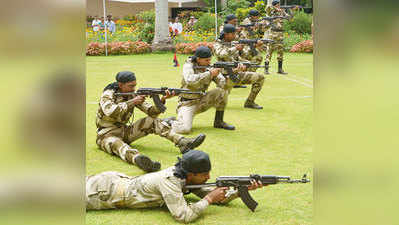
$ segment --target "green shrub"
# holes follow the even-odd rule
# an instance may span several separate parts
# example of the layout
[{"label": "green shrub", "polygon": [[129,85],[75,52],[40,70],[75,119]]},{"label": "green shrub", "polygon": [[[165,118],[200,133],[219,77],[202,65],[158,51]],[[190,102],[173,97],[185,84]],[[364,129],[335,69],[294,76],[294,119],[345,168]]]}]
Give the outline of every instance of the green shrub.
[{"label": "green shrub", "polygon": [[144,11],[136,15],[137,20],[141,21],[138,23],[136,23],[137,29],[139,31],[137,35],[138,39],[145,42],[150,43],[153,41],[155,28],[155,12],[156,11],[153,10],[149,11]]},{"label": "green shrub", "polygon": [[195,30],[210,31],[211,31],[212,28],[215,28],[215,17],[209,13],[206,13],[202,15],[195,24],[194,27]]},{"label": "green shrub", "polygon": [[240,22],[242,22],[248,15],[250,10],[254,9],[256,8],[251,7],[253,8],[240,8],[236,9],[236,10],[235,14]]},{"label": "green shrub", "polygon": [[229,0],[227,3],[227,8],[225,8],[222,12],[223,17],[230,14],[235,14],[236,10],[239,8],[248,8],[250,6],[250,2],[249,2],[246,0]]},{"label": "green shrub", "polygon": [[312,16],[301,11],[296,11],[293,18],[291,21],[287,22],[284,23],[284,29],[287,30],[291,30],[297,32],[295,33],[304,34],[311,34],[311,28],[312,20]]},{"label": "green shrub", "polygon": [[292,47],[293,46],[298,43],[308,40],[312,39],[311,35],[306,33],[304,34],[299,34],[293,31],[288,31],[288,32],[284,34],[284,49],[285,51],[289,51]]}]

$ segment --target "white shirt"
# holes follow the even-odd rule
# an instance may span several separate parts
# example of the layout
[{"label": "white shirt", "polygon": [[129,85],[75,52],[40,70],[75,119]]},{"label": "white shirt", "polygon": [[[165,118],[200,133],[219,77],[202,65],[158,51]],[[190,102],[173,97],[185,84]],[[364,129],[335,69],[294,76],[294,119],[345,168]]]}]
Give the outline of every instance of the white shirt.
[{"label": "white shirt", "polygon": [[173,31],[177,30],[178,32],[179,35],[183,30],[183,28],[182,23],[179,22],[175,23],[177,22],[173,23],[172,27]]},{"label": "white shirt", "polygon": [[99,31],[101,23],[101,20],[93,20],[92,23],[93,31],[97,32],[98,31]]}]

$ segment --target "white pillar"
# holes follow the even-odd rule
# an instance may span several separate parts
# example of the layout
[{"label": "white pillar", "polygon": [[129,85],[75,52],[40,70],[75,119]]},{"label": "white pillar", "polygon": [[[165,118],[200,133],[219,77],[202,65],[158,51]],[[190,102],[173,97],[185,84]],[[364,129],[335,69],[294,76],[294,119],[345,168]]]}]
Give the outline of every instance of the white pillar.
[{"label": "white pillar", "polygon": [[155,28],[154,43],[166,42],[169,38],[168,17],[168,1],[166,0],[155,0]]}]

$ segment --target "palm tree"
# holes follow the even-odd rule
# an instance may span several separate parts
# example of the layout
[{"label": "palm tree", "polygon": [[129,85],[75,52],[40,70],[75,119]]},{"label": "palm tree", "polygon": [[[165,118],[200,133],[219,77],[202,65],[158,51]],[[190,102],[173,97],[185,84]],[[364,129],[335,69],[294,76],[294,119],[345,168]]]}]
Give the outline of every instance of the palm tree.
[{"label": "palm tree", "polygon": [[153,50],[157,51],[160,50],[169,50],[173,47],[170,40],[169,36],[168,19],[168,0],[155,0],[155,32],[154,39],[152,45]]}]

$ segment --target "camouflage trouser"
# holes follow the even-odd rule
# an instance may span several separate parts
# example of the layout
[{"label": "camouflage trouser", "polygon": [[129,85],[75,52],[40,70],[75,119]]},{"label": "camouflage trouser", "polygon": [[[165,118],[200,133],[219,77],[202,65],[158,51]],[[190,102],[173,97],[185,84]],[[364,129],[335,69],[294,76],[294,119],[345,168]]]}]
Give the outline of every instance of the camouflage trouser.
[{"label": "camouflage trouser", "polygon": [[273,44],[269,44],[267,45],[266,56],[266,62],[270,62],[271,58],[272,60],[272,55],[274,51],[277,51],[277,61],[283,61],[284,53],[284,46],[283,42],[284,38],[283,33],[273,32],[271,35],[272,39],[276,42]]},{"label": "camouflage trouser", "polygon": [[[259,65],[262,63],[263,58],[260,52],[255,56],[250,59],[251,64],[252,63],[255,63]],[[252,72],[256,72],[258,68],[255,68],[251,67],[247,69],[249,70],[247,71]]]},{"label": "camouflage trouser", "polygon": [[[264,75],[261,74],[256,72],[251,72],[245,71],[247,72],[239,72],[239,76],[240,80],[239,84],[252,84],[252,87],[249,95],[247,99],[249,101],[255,101],[256,98],[258,94],[261,90],[263,86],[264,82]],[[230,81],[229,79],[228,87],[229,93],[231,90],[231,88],[236,84]]]},{"label": "camouflage trouser", "polygon": [[124,174],[112,171],[102,172],[102,173],[91,176],[86,176],[86,210],[92,210],[105,209],[120,208],[121,205],[128,196],[125,196],[129,193],[127,192],[129,185],[129,177]]},{"label": "camouflage trouser", "polygon": [[195,114],[201,113],[207,111],[209,108],[214,107],[219,111],[223,111],[226,107],[228,95],[228,91],[218,87],[208,92],[207,91],[206,95],[199,99],[188,101],[183,101],[179,103],[177,110],[177,120],[173,122],[172,127],[172,131],[178,133],[183,134],[191,132],[192,125]]},{"label": "camouflage trouser", "polygon": [[96,143],[102,150],[110,154],[114,154],[119,156],[123,160],[128,162],[134,164],[134,160],[130,157],[126,157],[126,153],[130,152],[134,155],[136,155],[140,152],[136,149],[133,149],[129,144],[136,140],[149,134],[155,134],[160,136],[166,138],[176,144],[184,136],[182,136],[171,131],[171,127],[165,122],[158,118],[153,118],[148,116],[137,121],[133,125],[124,126],[114,129],[107,133],[99,135],[97,135]]}]

